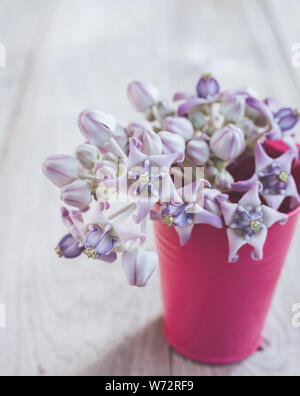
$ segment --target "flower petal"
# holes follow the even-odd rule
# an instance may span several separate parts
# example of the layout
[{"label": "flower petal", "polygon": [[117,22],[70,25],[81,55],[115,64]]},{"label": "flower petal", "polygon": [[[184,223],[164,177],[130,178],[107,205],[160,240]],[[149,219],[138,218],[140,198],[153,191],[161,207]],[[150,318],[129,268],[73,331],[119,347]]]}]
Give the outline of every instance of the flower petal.
[{"label": "flower petal", "polygon": [[227,231],[228,240],[229,244],[229,262],[231,263],[235,263],[238,261],[239,257],[238,253],[241,248],[242,247],[247,244],[247,241],[240,235],[235,231],[229,228]]},{"label": "flower petal", "polygon": [[237,192],[245,192],[249,191],[258,180],[258,178],[257,174],[254,174],[249,180],[238,182],[232,184],[232,189]]},{"label": "flower petal", "polygon": [[98,226],[94,225],[92,226],[90,226],[90,231],[87,235],[85,243],[85,247],[88,248],[90,247],[95,248],[101,240],[101,239],[103,236],[103,231]]},{"label": "flower petal", "polygon": [[207,224],[219,229],[222,229],[223,227],[223,222],[221,218],[215,214],[210,212],[207,210],[203,209],[200,213],[196,213],[194,216],[194,223],[197,224]]},{"label": "flower petal", "polygon": [[243,198],[239,201],[239,205],[243,206],[244,207],[257,207],[261,206],[261,201],[259,196],[261,189],[261,183],[257,182],[258,183],[255,183],[249,192],[246,193]]},{"label": "flower petal", "polygon": [[112,263],[116,261],[118,256],[117,255],[115,252],[111,252],[110,254],[103,256],[100,257],[102,258],[97,258],[101,261],[109,263]]},{"label": "flower petal", "polygon": [[190,99],[179,107],[178,111],[178,115],[180,116],[184,116],[188,114],[191,110],[199,106],[209,103],[210,102],[206,99],[198,98],[195,97]]},{"label": "flower petal", "polygon": [[287,197],[292,197],[291,204],[291,209],[295,209],[300,203],[300,197],[296,183],[294,178],[291,176],[289,180],[288,186],[286,194]]},{"label": "flower petal", "polygon": [[194,95],[192,95],[188,93],[179,92],[174,95],[173,100],[175,102],[183,100],[188,100],[192,98],[196,98],[196,96]]},{"label": "flower petal", "polygon": [[187,244],[191,237],[192,232],[194,227],[194,224],[187,224],[186,226],[182,227],[175,227],[177,233],[178,233],[180,240],[181,247]]},{"label": "flower petal", "polygon": [[140,224],[148,215],[155,206],[157,204],[152,202],[147,202],[139,201],[137,204],[137,214],[134,218],[137,224]]},{"label": "flower petal", "polygon": [[274,161],[280,166],[281,170],[287,172],[289,175],[291,172],[294,159],[295,161],[296,156],[294,151],[293,150],[289,150],[281,156]]},{"label": "flower petal", "polygon": [[128,161],[128,169],[131,169],[145,162],[145,161],[148,157],[139,150],[137,146],[137,141],[135,138],[131,138],[130,141],[130,149]]},{"label": "flower petal", "polygon": [[173,154],[169,154],[154,156],[150,156],[151,164],[157,166],[161,168],[165,168],[170,169],[171,165],[176,162],[182,160],[182,153],[171,153]]},{"label": "flower petal", "polygon": [[128,248],[129,248],[137,242],[141,245],[145,243],[147,236],[143,233],[136,231],[134,231],[115,226],[114,229],[116,234],[120,240],[122,244],[123,244]]},{"label": "flower petal", "polygon": [[274,162],[274,159],[273,159],[267,155],[267,154],[265,151],[261,142],[257,142],[255,149],[255,157],[256,169],[256,173],[258,173],[265,169]]},{"label": "flower petal", "polygon": [[129,250],[123,254],[122,260],[122,264],[128,281],[130,285],[140,287],[146,287],[150,283],[157,271],[158,267],[159,259],[157,253],[152,251],[148,251],[141,248],[139,249],[135,249]]},{"label": "flower petal", "polygon": [[226,225],[230,226],[232,223],[234,219],[234,216],[238,208],[238,204],[234,204],[226,201],[222,198],[218,197],[217,200],[220,205],[224,217],[225,223]]},{"label": "flower petal", "polygon": [[251,258],[256,261],[260,261],[263,259],[263,255],[264,247],[267,237],[268,233],[268,231],[266,227],[264,227],[260,232],[258,235],[255,235],[250,238],[248,242],[255,249],[251,255]]},{"label": "flower petal", "polygon": [[279,223],[283,225],[286,224],[286,223],[288,219],[288,215],[283,213],[281,213],[267,206],[263,205],[262,206],[263,216],[263,220],[266,227],[269,228],[273,226],[274,224],[279,222]]},{"label": "flower petal", "polygon": [[68,259],[73,259],[78,257],[83,253],[84,249],[83,247],[80,247],[78,241],[75,240],[71,234],[68,234],[59,242],[58,247],[58,253],[60,254],[60,258],[62,256]]},{"label": "flower petal", "polygon": [[271,208],[275,210],[278,210],[282,204],[284,200],[286,197],[283,195],[277,194],[279,195],[270,195],[262,194],[265,200],[270,207]]},{"label": "flower petal", "polygon": [[283,140],[286,145],[294,152],[296,162],[297,161],[299,161],[300,157],[299,147],[294,137],[290,136],[284,136]]},{"label": "flower petal", "polygon": [[111,236],[107,231],[106,233],[104,233],[97,245],[96,244],[95,249],[97,253],[97,257],[102,258],[102,256],[105,256],[111,253],[115,245],[115,242]]}]

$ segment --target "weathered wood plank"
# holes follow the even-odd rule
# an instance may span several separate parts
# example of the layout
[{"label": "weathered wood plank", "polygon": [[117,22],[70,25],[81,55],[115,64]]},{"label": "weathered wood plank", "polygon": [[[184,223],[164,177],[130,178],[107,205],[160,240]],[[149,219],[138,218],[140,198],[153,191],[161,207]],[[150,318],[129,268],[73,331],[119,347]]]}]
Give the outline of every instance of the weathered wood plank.
[{"label": "weathered wood plank", "polygon": [[[57,152],[71,153],[82,138],[76,127],[77,114],[88,104],[105,105],[120,116],[121,121],[128,121],[134,114],[126,100],[125,88],[137,68],[144,71],[139,77],[157,78],[158,83],[165,78],[159,71],[157,64],[152,62],[154,44],[149,16],[155,17],[160,2],[114,2],[74,1],[64,0],[57,2],[56,14],[43,33],[44,37],[31,65],[31,73],[22,100],[22,105],[15,119],[15,128],[8,143],[7,154],[3,159],[0,167],[1,191],[1,234],[0,299],[7,305],[8,327],[0,332],[0,373],[33,375],[46,374],[129,374],[169,374],[169,348],[162,339],[159,322],[161,311],[158,280],[147,290],[141,291],[128,287],[120,263],[111,266],[86,262],[84,258],[74,263],[61,262],[51,250],[65,231],[59,220],[59,192],[45,180],[40,170],[42,161],[47,155]],[[132,13],[131,19],[122,18],[130,7],[138,12]],[[140,36],[136,37],[136,23],[144,29]],[[145,6],[149,13],[144,14]]]},{"label": "weathered wood plank", "polygon": [[[278,0],[264,0],[263,3],[265,10],[269,17],[270,23],[272,27],[274,36],[281,50],[282,56],[286,63],[287,69],[292,77],[294,84],[300,96],[300,69],[299,65],[295,66],[292,61],[292,57],[296,54],[293,50],[294,45],[300,43],[300,30],[299,19],[300,15],[299,10],[299,2],[295,0],[282,1]],[[295,104],[299,107],[299,101]]]},{"label": "weathered wood plank", "polygon": [[16,115],[19,111],[22,103],[23,95],[26,90],[27,84],[31,71],[31,66],[35,53],[38,48],[42,33],[45,27],[40,23],[44,24],[47,19],[42,20],[42,15],[48,12],[51,5],[43,4],[37,0],[28,0],[25,7],[24,1],[18,0],[2,0],[0,3],[0,42],[5,46],[6,50],[7,65],[5,69],[0,69],[0,84],[1,88],[0,103],[0,123],[1,127],[0,134],[0,148],[6,144],[15,126]]}]

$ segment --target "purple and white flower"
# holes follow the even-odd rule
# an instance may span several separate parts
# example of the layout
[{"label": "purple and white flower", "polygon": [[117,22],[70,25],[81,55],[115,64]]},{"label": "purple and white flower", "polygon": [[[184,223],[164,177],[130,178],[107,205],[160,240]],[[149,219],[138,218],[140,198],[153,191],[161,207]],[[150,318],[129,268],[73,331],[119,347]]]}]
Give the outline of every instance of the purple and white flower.
[{"label": "purple and white flower", "polygon": [[232,161],[239,157],[246,149],[245,137],[242,131],[233,124],[230,124],[225,127],[217,131],[213,136],[210,142],[210,147],[213,152],[218,158],[228,162]]},{"label": "purple and white flower", "polygon": [[87,208],[91,204],[92,200],[91,185],[89,181],[83,180],[77,180],[62,189],[61,193],[61,197],[62,201],[71,206],[81,209]]},{"label": "purple and white flower", "polygon": [[200,180],[191,185],[187,186],[181,190],[181,194],[185,203],[181,205],[166,204],[161,207],[158,212],[154,211],[151,212],[151,219],[154,221],[160,221],[169,227],[175,227],[180,239],[180,243],[183,247],[190,240],[194,226],[198,224],[207,224],[217,228],[223,228],[223,223],[221,217],[217,214],[208,210],[203,207],[205,194],[206,189],[202,188],[208,183],[202,180]]},{"label": "purple and white flower", "polygon": [[143,129],[142,129],[135,131],[134,138],[140,141],[140,150],[145,154],[148,156],[155,155],[161,155],[163,151],[163,144],[159,135],[155,133],[151,130]]},{"label": "purple and white flower", "polygon": [[84,246],[85,242],[85,239],[88,232],[88,228],[84,221],[83,217],[83,213],[79,211],[70,211],[63,207],[61,210],[61,215],[63,222],[67,228],[69,232],[73,237],[80,245],[80,246]]},{"label": "purple and white flower", "polygon": [[238,123],[242,121],[245,115],[246,108],[246,104],[245,97],[241,96],[228,95],[226,100],[225,101],[221,103],[220,110],[221,114],[224,116],[227,121],[235,123]]},{"label": "purple and white flower", "polygon": [[177,134],[181,136],[186,140],[184,141],[188,141],[192,139],[194,135],[194,129],[192,124],[188,119],[181,117],[169,117],[164,120],[164,121],[162,126],[163,130]]},{"label": "purple and white flower", "polygon": [[79,242],[70,234],[68,234],[62,238],[55,250],[59,257],[63,257],[67,259],[73,259],[78,257],[83,253],[84,249],[84,247],[80,246]]},{"label": "purple and white flower", "polygon": [[90,144],[83,144],[79,146],[78,146],[76,150],[76,157],[83,167],[87,169],[92,169],[99,160],[100,158],[100,153],[98,149],[94,146]]},{"label": "purple and white flower", "polygon": [[128,96],[131,103],[134,108],[139,112],[145,112],[153,106],[158,103],[160,97],[160,93],[158,89],[152,85],[148,83],[139,82],[135,81],[129,85],[128,90]]},{"label": "purple and white flower", "polygon": [[204,166],[208,161],[210,157],[210,149],[208,144],[203,140],[191,140],[187,145],[186,149],[187,151],[187,157],[192,164],[196,166]]},{"label": "purple and white flower", "polygon": [[128,175],[132,182],[128,189],[129,195],[133,198],[137,198],[137,205],[138,213],[135,220],[139,223],[146,217],[157,202],[171,202],[175,204],[181,204],[183,203],[176,189],[170,174],[170,170],[171,166],[182,158],[182,153],[175,153],[167,155],[160,155],[148,156],[141,151],[142,147],[141,142],[134,138],[130,138],[130,152],[128,160]]},{"label": "purple and white flower", "polygon": [[261,203],[259,196],[261,186],[259,182],[256,182],[251,189],[237,204],[231,203],[219,197],[219,202],[221,206],[225,222],[228,227],[227,233],[229,242],[229,262],[234,263],[238,261],[239,257],[238,252],[243,246],[248,244],[253,246],[254,250],[251,256],[253,260],[259,261],[263,259],[263,250],[267,237],[269,228],[276,223],[285,224],[288,219],[288,215],[276,211]]},{"label": "purple and white flower", "polygon": [[122,258],[122,262],[125,273],[129,284],[133,286],[140,287],[144,287],[148,286],[157,272],[158,268],[158,264],[159,260],[156,252],[146,250],[142,248],[136,249],[131,249],[124,253]]},{"label": "purple and white flower", "polygon": [[203,75],[201,79],[199,81],[197,85],[197,94],[199,98],[208,99],[214,98],[215,96],[219,94],[220,90],[220,86],[217,80],[209,74],[207,75]]},{"label": "purple and white flower", "polygon": [[58,187],[64,187],[76,180],[78,176],[79,164],[77,160],[73,157],[66,155],[57,155],[49,157],[44,163],[43,166],[43,171],[46,177],[51,181]]},{"label": "purple and white flower", "polygon": [[168,154],[166,155],[177,153],[181,153],[183,158],[179,158],[178,161],[179,163],[183,162],[185,158],[185,154],[186,146],[185,139],[181,136],[170,132],[164,131],[158,133],[163,145],[163,154]]},{"label": "purple and white flower", "polygon": [[232,187],[235,191],[244,192],[249,191],[258,180],[262,185],[261,195],[272,209],[278,210],[286,197],[291,197],[291,208],[293,209],[300,204],[300,197],[294,177],[292,175],[292,168],[295,158],[295,154],[291,149],[280,157],[276,159],[269,157],[265,151],[261,142],[258,142],[255,149],[255,161],[256,167],[255,174],[248,180],[234,183]]},{"label": "purple and white flower", "polygon": [[120,226],[121,221],[117,218],[115,220],[111,220],[104,214],[102,206],[98,202],[96,209],[88,221],[89,225],[88,227],[89,231],[86,236],[85,243],[85,254],[92,259],[108,262],[112,262],[116,261],[118,253],[122,253],[133,248],[136,244],[143,245],[146,239],[146,235],[144,233],[128,230]]},{"label": "purple and white flower", "polygon": [[217,102],[220,98],[220,86],[217,80],[210,75],[204,75],[199,81],[196,88],[197,96],[187,94],[183,93],[178,93],[174,95],[174,101],[185,100],[187,101],[178,107],[178,116],[182,117],[188,115],[193,111],[207,105]]},{"label": "purple and white flower", "polygon": [[114,251],[115,247],[118,247],[118,241],[111,233],[112,229],[111,225],[107,225],[104,229],[101,228],[97,225],[90,225],[89,228],[89,232],[87,235],[85,245],[85,254],[90,258],[99,260],[111,263],[117,260],[117,253]]},{"label": "purple and white flower", "polygon": [[113,136],[116,128],[116,122],[114,116],[107,112],[103,110],[99,109],[85,109],[79,116],[78,125],[83,135],[88,141],[90,143],[99,148],[105,146]]},{"label": "purple and white flower", "polygon": [[300,116],[299,112],[290,108],[284,108],[280,110],[274,115],[275,120],[279,126],[282,132],[284,133],[291,130],[298,124]]}]

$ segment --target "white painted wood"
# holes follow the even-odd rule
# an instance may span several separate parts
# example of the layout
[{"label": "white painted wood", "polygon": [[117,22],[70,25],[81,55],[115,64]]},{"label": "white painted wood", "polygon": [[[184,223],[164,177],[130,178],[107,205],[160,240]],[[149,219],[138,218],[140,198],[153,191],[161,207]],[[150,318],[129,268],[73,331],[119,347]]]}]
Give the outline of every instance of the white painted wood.
[{"label": "white painted wood", "polygon": [[[6,303],[7,329],[0,329],[0,375],[7,375],[249,375],[300,375],[300,357],[296,354],[300,344],[300,331],[291,327],[291,310],[293,303],[300,302],[299,283],[299,231],[296,235],[269,320],[268,335],[271,345],[242,364],[225,367],[212,367],[190,362],[172,351],[162,338],[160,324],[162,312],[158,278],[148,289],[138,290],[128,287],[120,263],[109,265],[90,262],[83,258],[74,262],[60,261],[52,250],[65,230],[59,219],[59,191],[45,180],[40,169],[42,161],[47,155],[58,152],[72,154],[76,144],[83,141],[76,126],[77,115],[85,106],[98,105],[114,112],[122,124],[140,118],[131,108],[126,97],[126,85],[133,79],[147,80],[159,86],[166,97],[175,91],[192,89],[202,72],[211,71],[220,77],[223,87],[252,85],[258,87],[262,95],[270,94],[278,97],[281,104],[295,105],[300,101],[294,75],[289,69],[275,36],[270,11],[273,1],[266,8],[263,1],[217,0],[100,0],[54,0],[50,2],[11,0],[0,0],[0,41],[10,42],[9,68],[0,71],[0,114],[1,120],[0,143],[0,181],[1,185],[0,226],[0,303]],[[279,35],[286,35],[281,27]]]}]

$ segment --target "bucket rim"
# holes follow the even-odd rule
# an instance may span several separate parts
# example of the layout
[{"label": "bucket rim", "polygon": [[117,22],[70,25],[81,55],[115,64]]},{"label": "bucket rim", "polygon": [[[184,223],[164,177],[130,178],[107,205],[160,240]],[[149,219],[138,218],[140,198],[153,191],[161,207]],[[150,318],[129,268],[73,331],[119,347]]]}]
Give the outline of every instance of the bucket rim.
[{"label": "bucket rim", "polygon": [[299,214],[300,210],[300,205],[291,211],[287,213],[288,217],[291,218]]}]

